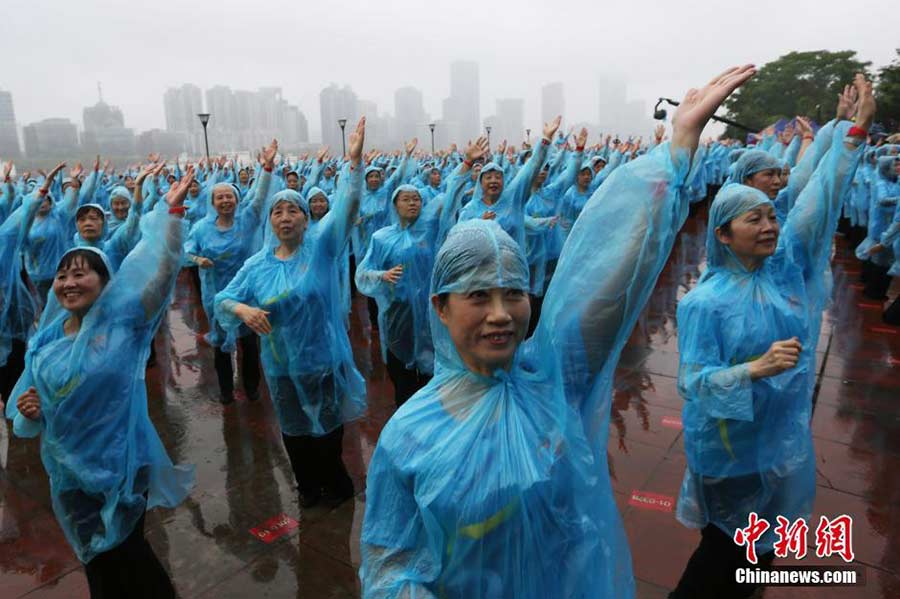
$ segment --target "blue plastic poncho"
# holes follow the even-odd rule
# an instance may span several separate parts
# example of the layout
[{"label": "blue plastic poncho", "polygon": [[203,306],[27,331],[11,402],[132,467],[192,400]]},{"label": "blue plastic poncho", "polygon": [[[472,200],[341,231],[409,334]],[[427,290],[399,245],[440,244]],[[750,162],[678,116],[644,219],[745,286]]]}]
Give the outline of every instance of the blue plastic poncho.
[{"label": "blue plastic poncho", "polygon": [[[363,597],[464,597],[469,598],[634,597],[629,550],[611,490],[606,452],[613,374],[619,356],[667,258],[677,232],[687,215],[687,202],[679,197],[680,183],[688,171],[686,155],[673,163],[666,144],[663,151],[653,152],[617,170],[586,206],[564,249],[535,334],[519,346],[510,369],[483,376],[466,369],[446,329],[433,311],[430,318],[436,357],[435,377],[395,413],[382,431],[368,472],[366,513],[361,533]],[[522,293],[528,289],[528,269],[523,249],[494,222],[474,220],[454,226],[436,258],[431,293],[457,293],[499,287]]]},{"label": "blue plastic poncho", "polygon": [[34,327],[33,322],[38,309],[38,301],[32,294],[20,274],[20,254],[25,243],[27,234],[42,200],[38,192],[32,192],[25,197],[21,203],[0,226],[0,264],[4,265],[0,270],[0,366],[5,365],[12,347],[12,340],[27,341]]},{"label": "blue plastic poncho", "polygon": [[[389,224],[390,213],[388,203],[396,188],[406,176],[410,158],[404,154],[400,167],[375,189],[371,191],[367,185],[362,193],[359,210],[359,224],[354,228],[352,241],[354,254],[358,260],[366,253],[370,239],[374,232]],[[384,176],[382,167],[370,166],[365,169],[365,177],[376,172]]]},{"label": "blue plastic poncho", "polygon": [[[259,227],[263,204],[272,174],[264,172],[252,198],[240,201],[235,208],[234,221],[231,227],[222,230],[217,224],[217,214],[212,203],[217,187],[226,187],[233,192],[236,200],[240,199],[239,190],[230,183],[220,183],[212,188],[207,216],[196,223],[191,229],[185,244],[185,254],[206,258],[213,262],[212,268],[199,268],[202,304],[209,321],[209,332],[205,339],[212,345],[230,353],[234,351],[236,336],[225,335],[215,316],[214,301],[216,294],[227,286],[251,254],[255,234]],[[233,332],[238,336],[250,334],[248,329],[242,327]]]},{"label": "blue plastic poncho", "polygon": [[[349,239],[342,249],[339,259],[339,293],[342,309],[345,319],[345,328],[349,328],[349,318],[351,310],[351,289],[349,271],[350,240]],[[311,240],[323,229],[319,226],[324,222],[328,222],[324,217],[316,218],[310,212],[310,218],[309,225],[306,232],[306,236]],[[320,195],[324,197],[330,209],[331,200],[324,190],[317,186],[313,186],[309,191],[307,196],[309,201]]]},{"label": "blue plastic poncho", "polygon": [[[429,282],[442,231],[449,230],[460,201],[464,178],[456,172],[452,178],[447,194],[435,198],[420,214],[416,221],[406,226],[399,223],[379,230],[373,235],[367,254],[357,267],[356,284],[361,293],[376,299],[378,306],[378,320],[383,362],[388,363],[387,352],[391,351],[408,369],[417,368],[420,372],[433,373],[434,355],[428,319],[430,308]],[[403,265],[403,275],[395,285],[381,279],[384,272],[398,265]],[[402,185],[395,190],[392,202],[396,211],[396,199],[403,191],[419,193],[413,185]]]},{"label": "blue plastic poncho", "polygon": [[[722,187],[711,207],[707,237],[707,272],[678,305],[680,367],[679,391],[685,401],[683,410],[684,440],[688,464],[678,502],[677,517],[686,526],[701,528],[713,522],[729,536],[745,525],[751,510],[774,523],[777,514],[792,520],[810,515],[815,491],[815,458],[810,427],[812,394],[815,377],[815,355],[822,309],[828,301],[826,269],[843,196],[863,149],[849,150],[844,145],[844,134],[851,124],[843,123],[826,156],[803,191],[782,230],[775,253],[756,270],[748,271],[729,249],[715,238],[715,229],[759,205],[771,202],[761,191],[737,183]],[[797,337],[804,348],[796,367],[773,376],[751,381],[748,363],[764,354],[773,342]],[[757,545],[758,552],[771,550],[774,534],[771,528]]]},{"label": "blue plastic poncho", "polygon": [[[273,330],[261,338],[261,359],[266,380],[283,432],[290,436],[327,434],[345,422],[360,417],[366,410],[366,383],[356,369],[341,310],[338,263],[356,215],[362,183],[361,169],[348,169],[341,176],[337,201],[320,224],[315,238],[306,237],[293,255],[286,259],[277,258],[272,247],[266,247],[247,260],[235,277],[215,298],[215,316],[225,331],[231,335],[243,324],[233,313],[235,305],[241,303],[266,310]],[[306,203],[296,191],[283,190],[276,194],[273,207],[284,201],[295,203],[308,215]]]},{"label": "blue plastic poncho", "polygon": [[69,313],[62,312],[31,339],[26,356],[26,368],[13,393],[17,398],[31,386],[36,388],[41,401],[40,421],[27,420],[16,410],[16,402],[8,402],[6,412],[19,436],[41,435],[41,457],[49,477],[53,510],[67,539],[79,559],[85,563],[123,542],[147,509],[157,506],[174,507],[186,496],[193,483],[193,468],[173,466],[148,415],[144,375],[151,339],[166,308],[178,272],[181,250],[181,224],[162,211],[153,215],[152,234],[129,256],[82,320],[80,331],[67,336],[63,329]]},{"label": "blue plastic poncho", "polygon": [[882,242],[882,237],[888,230],[891,224],[895,210],[895,204],[889,200],[897,197],[900,189],[894,165],[897,158],[893,156],[878,157],[876,171],[870,190],[867,237],[856,247],[855,254],[859,260],[869,260],[876,265],[884,267],[891,267],[893,260],[893,251],[892,244],[888,245],[881,252],[870,255],[869,250],[875,245]]}]

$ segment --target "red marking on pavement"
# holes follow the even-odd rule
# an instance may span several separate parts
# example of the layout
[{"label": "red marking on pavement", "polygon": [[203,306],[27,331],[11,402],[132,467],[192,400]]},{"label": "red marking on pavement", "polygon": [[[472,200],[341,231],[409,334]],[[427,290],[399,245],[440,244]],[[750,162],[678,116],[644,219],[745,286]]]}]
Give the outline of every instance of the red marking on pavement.
[{"label": "red marking on pavement", "polygon": [[683,424],[681,418],[677,416],[664,416],[661,421],[661,424],[666,427],[677,429],[683,429]]},{"label": "red marking on pavement", "polygon": [[882,309],[884,305],[879,303],[861,302],[857,302],[858,307],[872,309]]},{"label": "red marking on pavement", "polygon": [[266,543],[270,543],[287,534],[299,526],[298,521],[282,513],[270,519],[249,531],[251,535]]},{"label": "red marking on pavement", "polygon": [[867,329],[872,332],[879,333],[897,334],[900,333],[900,329],[896,328],[887,327],[879,326],[871,326]]},{"label": "red marking on pavement", "polygon": [[629,505],[646,509],[664,512],[672,512],[675,504],[675,498],[673,497],[644,491],[634,490],[629,500]]},{"label": "red marking on pavement", "polygon": [[889,357],[888,360],[892,365],[900,365],[900,359]]}]

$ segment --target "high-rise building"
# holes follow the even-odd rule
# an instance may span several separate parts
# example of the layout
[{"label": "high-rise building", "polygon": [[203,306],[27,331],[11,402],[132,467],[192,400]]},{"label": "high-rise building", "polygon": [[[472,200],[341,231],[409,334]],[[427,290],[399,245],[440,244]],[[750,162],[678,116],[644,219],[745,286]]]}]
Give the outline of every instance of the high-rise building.
[{"label": "high-rise building", "polygon": [[424,110],[422,93],[416,88],[409,86],[397,89],[394,96],[396,127],[395,136],[401,140],[408,140],[417,136],[420,140],[424,139],[428,118]]},{"label": "high-rise building", "polygon": [[479,70],[478,63],[470,61],[456,61],[450,64],[450,96],[443,102],[443,119],[451,130],[449,131],[451,140],[462,145],[468,139],[475,139],[481,132],[480,105]]},{"label": "high-rise building", "polygon": [[168,88],[164,95],[164,107],[167,131],[180,134],[184,149],[191,153],[196,153],[203,147],[202,130],[197,114],[203,112],[201,88],[191,84],[186,84],[176,88]]},{"label": "high-rise building", "polygon": [[7,159],[15,159],[21,156],[13,103],[11,92],[0,91],[0,156]]},{"label": "high-rise building", "polygon": [[495,145],[505,139],[511,144],[516,145],[520,144],[525,138],[524,125],[524,100],[520,99],[498,99],[496,102],[496,115],[495,126],[492,132],[492,143]]},{"label": "high-rise building", "polygon": [[348,85],[340,89],[336,84],[332,84],[320,92],[320,108],[322,135],[322,144],[330,147],[336,153],[342,146],[341,131],[337,120],[343,118],[347,120],[346,127],[350,128],[354,127],[360,115],[357,96]]},{"label": "high-rise building", "polygon": [[160,129],[152,129],[138,134],[136,141],[136,148],[138,155],[144,156],[151,153],[159,153],[167,157],[176,157],[182,150],[182,141],[180,135],[176,133]]},{"label": "high-rise building", "polygon": [[43,157],[70,156],[79,150],[77,126],[66,118],[49,118],[23,127],[23,133],[26,154],[30,157]]},{"label": "high-rise building", "polygon": [[212,115],[207,128],[211,131],[229,131],[235,129],[235,97],[230,88],[226,86],[215,86],[205,91],[206,111]]},{"label": "high-rise building", "polygon": [[565,114],[564,88],[562,82],[554,82],[542,86],[541,95],[542,93],[541,114],[542,122],[549,122],[557,116]]},{"label": "high-rise building", "polygon": [[125,127],[123,114],[119,108],[106,103],[101,99],[93,106],[84,108],[83,113],[84,132],[82,142],[84,150],[114,156],[132,156],[135,152],[135,138],[133,130]]}]

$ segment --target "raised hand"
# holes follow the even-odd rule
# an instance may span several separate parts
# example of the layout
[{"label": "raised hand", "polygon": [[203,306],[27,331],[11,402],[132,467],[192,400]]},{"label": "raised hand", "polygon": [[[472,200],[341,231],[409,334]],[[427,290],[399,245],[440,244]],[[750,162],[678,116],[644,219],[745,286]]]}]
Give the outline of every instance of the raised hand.
[{"label": "raised hand", "polygon": [[403,274],[403,265],[398,265],[384,272],[381,277],[383,281],[388,283],[395,284],[400,280]]},{"label": "raised hand", "polygon": [[[348,147],[350,158],[354,166],[355,165],[359,165],[362,159],[363,153],[363,149],[365,138],[365,133],[366,117],[362,117],[359,121],[354,131],[350,134]],[[412,147],[415,148],[415,143]]]},{"label": "raised hand", "polygon": [[147,159],[148,157],[148,162],[152,163],[156,163],[160,161],[160,155],[157,153],[149,153]]},{"label": "raised hand", "polygon": [[836,111],[836,118],[839,120],[848,120],[852,118],[856,111],[856,105],[859,94],[858,88],[854,85],[845,85],[842,93],[838,94],[838,101]]},{"label": "raised hand", "polygon": [[56,175],[65,168],[66,164],[62,162],[52,169],[49,174],[47,174],[45,179],[39,191],[40,195],[45,196],[48,192],[51,184]]},{"label": "raised hand", "polygon": [[554,136],[559,128],[561,121],[561,114],[549,122],[544,124],[543,131],[543,137],[545,140],[552,141]]},{"label": "raised hand", "polygon": [[13,161],[8,161],[3,165],[2,175],[2,179],[6,182],[9,178],[13,167]]},{"label": "raised hand", "polygon": [[813,132],[811,124],[807,118],[799,116],[796,119],[796,128],[799,134],[804,138],[809,137],[813,137]]},{"label": "raised hand", "polygon": [[582,128],[578,133],[575,140],[576,150],[579,148],[584,148],[586,144],[588,137],[588,132],[586,128]]},{"label": "raised hand", "polygon": [[150,164],[142,168],[142,169],[136,177],[135,182],[136,187],[142,185],[147,176],[151,175],[158,169],[158,165],[154,164]]},{"label": "raised hand", "polygon": [[324,161],[328,154],[329,148],[328,146],[324,146],[319,149],[316,155],[316,160],[320,163]]},{"label": "raised hand", "polygon": [[867,80],[863,74],[859,73],[855,76],[854,85],[858,99],[858,103],[856,111],[856,126],[864,130],[868,131],[872,124],[875,116],[876,106],[871,82]]},{"label": "raised hand", "polygon": [[507,146],[507,140],[504,139],[500,145],[498,147],[497,153],[501,155],[505,154]]},{"label": "raised hand", "polygon": [[482,136],[477,139],[473,142],[469,144],[465,152],[465,159],[469,164],[485,156],[489,151],[489,145],[486,137]]},{"label": "raised hand", "polygon": [[754,65],[749,64],[738,67],[733,67],[725,71],[716,77],[700,90],[692,89],[688,91],[677,110],[673,118],[673,131],[671,148],[673,152],[678,148],[686,148],[692,155],[698,144],[701,131],[715,111],[734,90],[755,75],[756,69]]},{"label": "raised hand", "polygon": [[190,185],[194,181],[195,172],[193,166],[188,166],[183,177],[180,180],[173,183],[166,195],[166,201],[170,207],[174,208],[182,206],[188,193]]},{"label": "raised hand", "polygon": [[84,170],[82,165],[79,161],[69,172],[69,176],[74,180],[80,178]]},{"label": "raised hand", "polygon": [[418,143],[417,138],[414,138],[405,144],[406,155],[409,156],[413,153]]},{"label": "raised hand", "polygon": [[276,139],[273,139],[269,146],[265,147],[262,152],[262,163],[264,168],[269,169],[274,168],[274,161],[278,151],[278,143]]},{"label": "raised hand", "polygon": [[662,124],[658,124],[655,129],[654,134],[655,139],[657,144],[662,143],[663,139],[665,135],[665,126]]}]

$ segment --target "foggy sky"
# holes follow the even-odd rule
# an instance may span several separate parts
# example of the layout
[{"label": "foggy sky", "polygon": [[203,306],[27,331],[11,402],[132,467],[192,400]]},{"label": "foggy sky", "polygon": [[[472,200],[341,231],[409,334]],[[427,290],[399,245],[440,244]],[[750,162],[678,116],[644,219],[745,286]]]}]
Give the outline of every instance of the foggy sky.
[{"label": "foggy sky", "polygon": [[819,1],[761,0],[752,3],[628,0],[621,2],[570,0],[557,3],[511,0],[433,2],[410,0],[353,1],[221,0],[210,2],[83,0],[70,2],[39,0],[3,0],[4,14],[0,19],[0,88],[12,92],[19,126],[52,116],[68,117],[82,128],[82,109],[97,102],[97,81],[102,81],[104,100],[123,109],[126,126],[138,131],[165,127],[162,96],[166,88],[192,82],[204,90],[219,83],[238,90],[280,85],[285,100],[300,107],[309,120],[311,139],[319,139],[319,91],[331,82],[350,85],[361,99],[376,101],[380,112],[393,113],[393,93],[398,86],[413,85],[423,92],[426,112],[437,119],[449,90],[449,63],[460,58],[480,62],[482,120],[494,112],[496,98],[524,97],[526,126],[539,127],[541,84],[557,80],[565,83],[566,121],[597,121],[598,80],[603,73],[622,73],[628,80],[628,99],[647,99],[649,109],[657,96],[680,97],[688,87],[700,85],[728,65],[750,62],[762,64],[792,50],[857,50],[859,58],[879,67],[893,61],[900,15],[897,0]]}]

